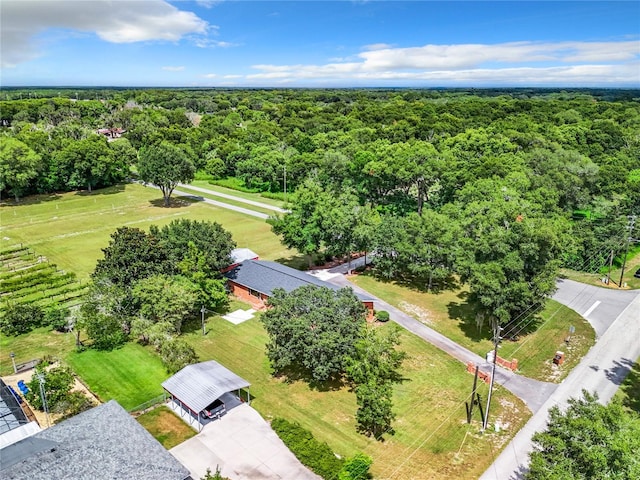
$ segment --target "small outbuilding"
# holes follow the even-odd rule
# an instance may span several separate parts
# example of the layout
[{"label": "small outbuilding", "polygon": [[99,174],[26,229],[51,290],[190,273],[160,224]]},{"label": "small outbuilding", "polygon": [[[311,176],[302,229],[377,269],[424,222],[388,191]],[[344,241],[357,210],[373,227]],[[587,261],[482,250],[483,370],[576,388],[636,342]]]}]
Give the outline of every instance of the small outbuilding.
[{"label": "small outbuilding", "polygon": [[[182,417],[187,419],[190,424],[197,422],[199,431],[207,421],[206,410],[219,399],[223,398],[225,404],[230,404],[244,402],[240,391],[246,388],[246,401],[250,404],[250,383],[214,360],[186,366],[164,382],[162,386],[169,395]],[[236,396],[228,395],[232,392],[237,392]]]}]

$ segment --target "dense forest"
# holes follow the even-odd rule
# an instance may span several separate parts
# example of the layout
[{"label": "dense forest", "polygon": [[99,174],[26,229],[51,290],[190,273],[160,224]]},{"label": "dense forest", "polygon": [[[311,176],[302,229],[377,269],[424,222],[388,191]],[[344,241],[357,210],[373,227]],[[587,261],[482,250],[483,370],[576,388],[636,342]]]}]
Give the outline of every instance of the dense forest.
[{"label": "dense forest", "polygon": [[629,232],[629,216],[640,213],[640,92],[624,90],[576,91],[533,90],[219,90],[91,90],[14,89],[1,92],[0,188],[3,198],[70,190],[99,188],[124,181],[146,151],[171,151],[192,164],[196,176],[236,188],[264,192],[288,200],[292,213],[272,220],[274,231],[290,246],[309,256],[345,254],[355,251],[375,252],[377,274],[389,278],[402,278],[428,289],[444,287],[454,275],[471,285],[472,293],[491,317],[506,322],[552,290],[558,266],[594,271],[606,263],[611,251],[621,255],[627,236],[640,237],[639,231]]}]

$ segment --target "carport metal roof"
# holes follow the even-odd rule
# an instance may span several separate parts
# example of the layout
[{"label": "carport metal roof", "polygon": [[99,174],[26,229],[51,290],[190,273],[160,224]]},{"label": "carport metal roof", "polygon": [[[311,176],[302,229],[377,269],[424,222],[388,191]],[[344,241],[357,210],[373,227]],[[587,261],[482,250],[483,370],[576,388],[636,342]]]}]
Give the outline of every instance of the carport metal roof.
[{"label": "carport metal roof", "polygon": [[202,410],[225,393],[248,387],[251,384],[214,360],[186,366],[162,384],[163,388],[190,408],[196,413]]}]

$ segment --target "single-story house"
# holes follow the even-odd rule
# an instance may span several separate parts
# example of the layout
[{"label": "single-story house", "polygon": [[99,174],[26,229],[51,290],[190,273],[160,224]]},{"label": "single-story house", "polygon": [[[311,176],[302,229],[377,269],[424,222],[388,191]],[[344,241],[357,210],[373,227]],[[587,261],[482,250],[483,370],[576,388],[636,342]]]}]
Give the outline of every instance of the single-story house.
[{"label": "single-story house", "polygon": [[[162,387],[170,396],[182,417],[186,415],[190,424],[197,422],[199,431],[206,422],[206,416],[202,412],[222,397],[224,404],[234,403],[239,404],[245,400],[241,398],[240,390],[247,389],[247,402],[250,403],[250,393],[248,389],[250,383],[214,360],[186,366],[171,377],[162,383]],[[225,395],[237,390],[237,396]]]},{"label": "single-story house", "polygon": [[[275,289],[280,288],[290,292],[302,286],[313,285],[319,287],[324,287],[338,291],[340,287],[315,277],[309,274],[275,262],[260,260],[246,260],[225,273],[230,291],[237,297],[249,303],[256,309],[264,309],[267,301]],[[372,297],[356,292],[356,296],[360,299],[368,312],[368,317],[372,317],[374,308]]]},{"label": "single-story house", "polygon": [[190,477],[190,472],[114,400],[88,410],[0,450],[0,477],[4,480],[21,480],[44,479],[69,480],[88,479],[184,480]]}]

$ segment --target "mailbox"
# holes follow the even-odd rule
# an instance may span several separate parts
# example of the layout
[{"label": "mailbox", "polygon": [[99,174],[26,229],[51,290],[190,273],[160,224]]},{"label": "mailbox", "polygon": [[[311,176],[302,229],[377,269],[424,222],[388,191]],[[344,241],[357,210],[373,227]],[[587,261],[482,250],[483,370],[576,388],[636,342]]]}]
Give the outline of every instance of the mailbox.
[{"label": "mailbox", "polygon": [[564,361],[565,357],[565,356],[564,352],[560,351],[557,351],[555,354],[553,361],[554,364],[558,365],[562,365]]}]

